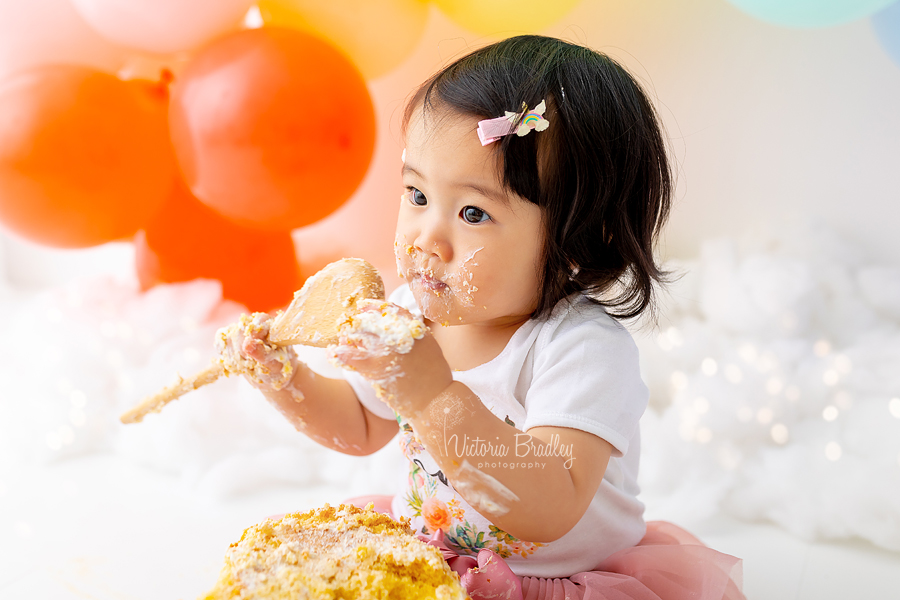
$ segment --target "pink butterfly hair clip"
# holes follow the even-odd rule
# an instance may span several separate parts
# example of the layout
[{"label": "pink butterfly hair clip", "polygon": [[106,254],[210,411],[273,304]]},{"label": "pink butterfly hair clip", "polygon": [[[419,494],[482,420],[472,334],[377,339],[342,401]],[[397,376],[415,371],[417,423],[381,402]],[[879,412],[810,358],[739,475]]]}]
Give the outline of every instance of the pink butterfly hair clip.
[{"label": "pink butterfly hair clip", "polygon": [[498,140],[502,137],[514,133],[520,137],[526,135],[533,129],[537,131],[545,131],[549,126],[549,121],[542,116],[547,108],[543,99],[533,110],[529,111],[527,105],[523,102],[523,110],[518,113],[506,111],[503,117],[483,120],[478,123],[477,133],[482,145],[485,146]]}]

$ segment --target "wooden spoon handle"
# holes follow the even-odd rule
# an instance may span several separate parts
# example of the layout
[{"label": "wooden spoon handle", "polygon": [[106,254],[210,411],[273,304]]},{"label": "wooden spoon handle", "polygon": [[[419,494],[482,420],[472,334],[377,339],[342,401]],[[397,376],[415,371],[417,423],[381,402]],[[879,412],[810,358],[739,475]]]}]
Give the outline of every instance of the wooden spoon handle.
[{"label": "wooden spoon handle", "polygon": [[[357,301],[370,298],[383,300],[385,296],[383,282],[376,269],[370,264],[360,259],[350,258],[333,262],[308,279],[302,288],[294,294],[294,299],[285,311],[275,318],[269,330],[267,341],[280,346],[298,344],[325,347],[338,341],[342,324],[355,314]],[[147,414],[161,410],[167,403],[194,389],[212,382],[225,373],[222,365],[216,364],[188,379],[179,378],[178,382],[147,398],[120,417],[121,423],[139,423]]]},{"label": "wooden spoon handle", "polygon": [[187,379],[179,378],[178,382],[165,388],[159,392],[147,397],[136,406],[120,416],[120,421],[126,424],[140,422],[147,414],[160,411],[166,404],[188,392],[213,382],[224,374],[224,366],[218,362],[206,369]]}]

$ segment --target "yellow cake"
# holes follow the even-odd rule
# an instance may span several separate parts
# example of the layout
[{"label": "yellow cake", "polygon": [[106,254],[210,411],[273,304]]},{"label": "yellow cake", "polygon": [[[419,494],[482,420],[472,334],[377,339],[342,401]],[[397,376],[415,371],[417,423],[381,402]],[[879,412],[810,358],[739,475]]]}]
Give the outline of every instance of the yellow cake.
[{"label": "yellow cake", "polygon": [[401,523],[370,508],[362,509],[347,505],[332,507],[326,504],[323,508],[301,513],[288,514],[279,520],[267,520],[245,530],[239,542],[232,544],[226,554],[225,563],[215,588],[201,600],[249,599],[272,600],[332,599],[384,600],[429,599],[452,600],[468,598],[455,573],[447,566],[439,550],[418,540],[405,520]]}]

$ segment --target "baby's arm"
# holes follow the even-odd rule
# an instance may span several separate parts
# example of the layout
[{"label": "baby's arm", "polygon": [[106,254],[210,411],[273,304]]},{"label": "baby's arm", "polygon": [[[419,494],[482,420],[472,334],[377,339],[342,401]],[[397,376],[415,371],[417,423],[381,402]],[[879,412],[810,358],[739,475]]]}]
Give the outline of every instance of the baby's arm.
[{"label": "baby's arm", "polygon": [[[467,386],[452,379],[451,371],[436,340],[425,330],[408,352],[398,352],[374,336],[359,335],[336,349],[337,360],[359,371],[380,389],[383,399],[410,422],[418,438],[436,461],[455,489],[475,508],[498,527],[520,539],[536,542],[554,541],[567,533],[584,515],[604,475],[613,448],[605,441],[587,432],[561,427],[536,427],[524,433],[493,415]],[[507,449],[506,457],[478,456],[478,451],[488,445]],[[536,456],[528,437],[538,447],[556,443],[554,456]],[[541,468],[509,469],[501,464],[512,462],[541,463]],[[517,457],[517,451],[522,454],[527,444],[529,455]]]},{"label": "baby's arm", "polygon": [[[441,393],[408,418],[417,436],[438,464],[453,486],[470,504],[497,526],[520,539],[536,542],[548,542],[558,539],[572,529],[585,513],[604,475],[612,450],[606,441],[587,432],[563,427],[536,427],[524,433],[495,416],[468,387],[459,382],[453,382]],[[489,444],[507,451],[506,456],[492,456],[485,451]],[[536,465],[529,468],[512,468],[502,466],[513,462]],[[535,456],[546,453],[551,456]]]},{"label": "baby's arm", "polygon": [[397,421],[383,419],[370,412],[359,402],[352,388],[346,381],[331,379],[318,375],[298,359],[291,347],[280,348],[267,342],[266,338],[272,319],[263,313],[256,313],[250,318],[243,318],[240,324],[221,331],[217,340],[217,347],[227,372],[240,373],[255,387],[300,431],[322,445],[347,454],[358,455],[371,454],[385,445],[397,433]]}]

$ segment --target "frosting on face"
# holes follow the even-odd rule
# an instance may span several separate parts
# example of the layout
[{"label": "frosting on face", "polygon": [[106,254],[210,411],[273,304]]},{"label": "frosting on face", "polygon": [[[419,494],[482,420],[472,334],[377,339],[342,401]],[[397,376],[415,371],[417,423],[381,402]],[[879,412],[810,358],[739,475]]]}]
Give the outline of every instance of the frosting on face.
[{"label": "frosting on face", "polygon": [[475,282],[479,264],[475,257],[485,247],[479,247],[470,251],[455,265],[445,265],[440,270],[432,267],[426,254],[398,237],[394,245],[398,275],[408,283],[425,317],[431,321],[445,325],[451,325],[463,322],[479,308],[478,299],[479,287]]},{"label": "frosting on face", "polygon": [[448,112],[433,119],[414,114],[407,131],[405,161],[401,173],[406,192],[402,194],[395,239],[395,254],[399,276],[406,280],[424,316],[431,322],[443,325],[507,325],[529,318],[539,298],[544,238],[543,211],[539,206],[515,194],[504,185],[494,149],[482,146],[473,132],[477,123],[473,117]]}]

